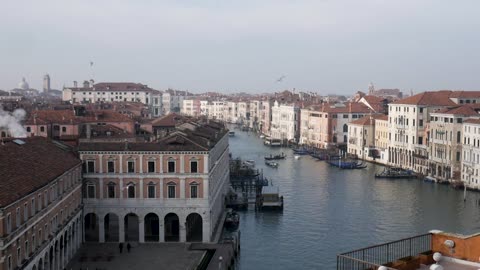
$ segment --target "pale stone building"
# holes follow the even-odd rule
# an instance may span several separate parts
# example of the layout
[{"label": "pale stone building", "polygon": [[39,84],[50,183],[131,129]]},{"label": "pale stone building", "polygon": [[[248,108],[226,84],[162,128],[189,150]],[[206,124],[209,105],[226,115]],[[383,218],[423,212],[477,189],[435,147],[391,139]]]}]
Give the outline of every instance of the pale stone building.
[{"label": "pale stone building", "polygon": [[389,126],[388,117],[386,114],[375,119],[375,148],[379,157],[375,161],[383,164],[387,164],[388,162],[388,157],[389,135]]},{"label": "pale stone building", "polygon": [[480,177],[479,173],[480,169],[480,119],[469,119],[464,121],[462,131],[463,135],[462,144],[462,150],[461,175],[463,183],[469,188],[476,189],[480,189]]},{"label": "pale stone building", "polygon": [[270,132],[270,137],[273,139],[278,139],[284,142],[289,141],[298,142],[299,137],[300,125],[300,108],[295,104],[279,104],[278,101],[275,101],[272,110],[272,118]]}]

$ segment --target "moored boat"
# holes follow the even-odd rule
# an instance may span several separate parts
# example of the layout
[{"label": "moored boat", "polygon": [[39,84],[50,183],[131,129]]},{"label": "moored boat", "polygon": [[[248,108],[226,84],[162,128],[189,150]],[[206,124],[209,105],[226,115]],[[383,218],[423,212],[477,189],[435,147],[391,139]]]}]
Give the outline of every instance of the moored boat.
[{"label": "moored boat", "polygon": [[299,155],[306,155],[310,154],[310,151],[306,149],[302,148],[298,148],[296,149],[292,149],[294,153],[294,154]]},{"label": "moored boat", "polygon": [[276,160],[285,159],[286,155],[283,153],[280,155],[274,155],[270,154],[270,156],[265,156],[264,159],[267,160]]},{"label": "moored boat", "polygon": [[379,178],[398,179],[403,179],[416,178],[416,176],[414,172],[410,170],[406,170],[401,168],[396,167],[393,167],[389,168],[385,168],[382,172],[378,173],[376,173],[374,177]]},{"label": "moored boat", "polygon": [[235,132],[233,131],[229,131],[228,135],[231,137],[234,137],[235,136]]},{"label": "moored boat", "polygon": [[239,224],[239,218],[240,220],[238,213],[237,213],[231,209],[228,209],[225,220],[225,226],[228,228],[233,229],[238,228]]}]

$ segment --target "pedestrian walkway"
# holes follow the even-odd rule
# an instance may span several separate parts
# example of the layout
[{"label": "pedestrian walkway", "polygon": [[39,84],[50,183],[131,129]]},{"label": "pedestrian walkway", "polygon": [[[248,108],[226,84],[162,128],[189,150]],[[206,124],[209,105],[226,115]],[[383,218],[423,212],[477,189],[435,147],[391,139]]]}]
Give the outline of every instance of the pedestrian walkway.
[{"label": "pedestrian walkway", "polygon": [[181,243],[151,243],[145,244],[131,243],[132,249],[128,252],[126,247],[128,243],[124,243],[122,253],[120,253],[118,243],[88,243],[83,245],[74,258],[69,263],[66,269],[81,270],[123,270],[134,269],[149,270],[168,269],[175,270],[194,269],[200,262],[205,251],[199,250],[188,250],[189,244]]}]

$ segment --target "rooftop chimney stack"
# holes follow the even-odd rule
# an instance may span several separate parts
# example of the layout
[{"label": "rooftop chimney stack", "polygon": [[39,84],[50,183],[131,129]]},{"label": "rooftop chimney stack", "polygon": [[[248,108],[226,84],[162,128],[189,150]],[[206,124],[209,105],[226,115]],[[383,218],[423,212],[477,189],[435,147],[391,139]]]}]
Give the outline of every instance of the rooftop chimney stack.
[{"label": "rooftop chimney stack", "polygon": [[89,82],[85,80],[83,83],[83,88],[89,88]]}]

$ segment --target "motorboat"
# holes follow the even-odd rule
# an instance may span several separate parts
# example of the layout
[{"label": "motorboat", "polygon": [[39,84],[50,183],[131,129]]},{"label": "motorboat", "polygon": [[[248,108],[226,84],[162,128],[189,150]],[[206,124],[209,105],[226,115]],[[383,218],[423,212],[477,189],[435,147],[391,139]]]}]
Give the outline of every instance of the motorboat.
[{"label": "motorboat", "polygon": [[274,168],[278,168],[278,164],[279,165],[277,162],[266,160],[265,163],[267,166]]},{"label": "motorboat", "polygon": [[398,179],[403,179],[416,178],[416,176],[414,172],[410,170],[406,170],[398,167],[391,167],[389,168],[385,168],[382,172],[378,173],[376,173],[374,177],[379,178]]},{"label": "motorboat", "polygon": [[229,131],[228,136],[230,137],[234,137],[235,136],[235,132],[233,131]]}]

